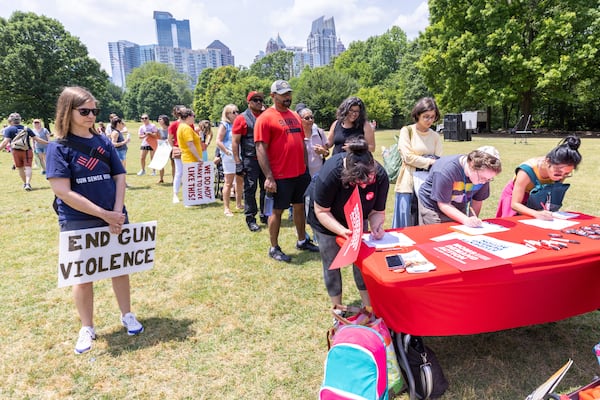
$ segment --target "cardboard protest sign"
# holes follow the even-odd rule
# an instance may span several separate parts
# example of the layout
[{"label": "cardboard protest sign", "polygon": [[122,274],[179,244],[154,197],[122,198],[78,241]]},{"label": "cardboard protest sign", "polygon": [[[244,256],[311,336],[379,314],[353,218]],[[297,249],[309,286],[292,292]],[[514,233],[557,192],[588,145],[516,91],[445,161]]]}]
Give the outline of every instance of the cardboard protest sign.
[{"label": "cardboard protest sign", "polygon": [[183,201],[184,205],[197,205],[215,202],[214,182],[215,166],[213,162],[198,162],[196,163],[187,163],[183,164],[183,180],[182,184],[183,188]]},{"label": "cardboard protest sign", "polygon": [[348,227],[352,230],[352,234],[342,247],[333,261],[329,268],[330,270],[334,269],[338,269],[353,263],[357,259],[360,246],[362,240],[363,228],[363,222],[362,207],[358,190],[358,186],[356,186],[352,194],[344,206],[344,211]]},{"label": "cardboard protest sign", "polygon": [[150,269],[154,264],[157,221],[124,225],[120,234],[111,234],[108,226],[103,227],[61,232],[59,243],[58,287],[62,287],[94,281],[133,273]]}]

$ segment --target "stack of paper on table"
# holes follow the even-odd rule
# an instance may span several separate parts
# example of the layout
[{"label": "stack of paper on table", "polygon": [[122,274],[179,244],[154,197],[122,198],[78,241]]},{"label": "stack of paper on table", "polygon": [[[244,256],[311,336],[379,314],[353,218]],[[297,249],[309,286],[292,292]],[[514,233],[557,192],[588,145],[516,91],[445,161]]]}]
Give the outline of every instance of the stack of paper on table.
[{"label": "stack of paper on table", "polygon": [[577,224],[580,222],[563,219],[556,218],[549,221],[537,219],[525,219],[519,220],[519,222],[530,225],[545,229],[556,230],[561,230]]},{"label": "stack of paper on table", "polygon": [[472,227],[465,225],[456,225],[450,226],[450,230],[451,229],[465,233],[469,235],[482,235],[486,234],[491,233],[501,232],[509,230],[509,229],[501,225],[485,221],[483,221],[481,227]]},{"label": "stack of paper on table", "polygon": [[365,233],[362,238],[364,243],[369,247],[373,247],[377,249],[382,249],[398,247],[407,247],[411,246],[415,244],[415,242],[403,233],[394,231],[390,232],[385,232],[383,238],[378,240],[371,240],[371,233]]}]

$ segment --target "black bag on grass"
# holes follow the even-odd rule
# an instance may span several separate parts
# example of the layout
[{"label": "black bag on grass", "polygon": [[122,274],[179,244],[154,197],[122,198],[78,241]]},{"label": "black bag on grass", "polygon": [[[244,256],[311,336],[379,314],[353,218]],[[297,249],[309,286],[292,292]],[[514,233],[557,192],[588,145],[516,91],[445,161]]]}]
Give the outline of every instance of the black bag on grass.
[{"label": "black bag on grass", "polygon": [[448,388],[449,384],[444,374],[441,366],[433,350],[424,344],[421,337],[403,336],[402,340],[406,354],[409,366],[415,382],[415,390],[419,399],[433,399],[441,397]]}]

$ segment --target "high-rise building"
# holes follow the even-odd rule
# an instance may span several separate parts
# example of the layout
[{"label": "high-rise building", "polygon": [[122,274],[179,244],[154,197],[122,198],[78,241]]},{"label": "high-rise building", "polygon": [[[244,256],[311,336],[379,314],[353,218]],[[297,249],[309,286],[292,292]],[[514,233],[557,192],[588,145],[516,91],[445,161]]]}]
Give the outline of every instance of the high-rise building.
[{"label": "high-rise building", "polygon": [[277,39],[270,38],[266,45],[264,53],[262,50],[255,58],[254,62],[258,61],[268,55],[280,51],[284,51],[292,53],[292,56],[290,68],[290,76],[299,76],[304,68],[308,67],[313,68],[321,66],[319,54],[306,52],[301,46],[287,46],[278,33]]},{"label": "high-rise building", "polygon": [[188,20],[178,21],[168,12],[154,11],[154,17],[156,25],[158,44],[142,45],[126,41],[108,42],[112,73],[112,83],[124,89],[126,85],[126,78],[133,69],[151,61],[172,65],[176,71],[190,76],[190,84],[192,88],[195,86],[197,79],[204,68],[216,68],[226,65],[234,65],[234,57],[228,47],[218,40],[213,41],[206,49],[192,50],[191,45],[190,29]]},{"label": "high-rise building", "polygon": [[117,42],[109,42],[109,54],[111,66],[112,82],[116,85],[122,88],[126,88],[126,77],[132,70],[140,65],[140,46],[131,42],[122,40]]},{"label": "high-rise building", "polygon": [[191,38],[189,20],[178,20],[174,19],[171,13],[162,11],[154,11],[153,15],[156,25],[156,30],[158,42],[158,46],[163,47],[169,47],[191,49]]},{"label": "high-rise building", "polygon": [[207,46],[207,50],[219,50],[221,55],[221,65],[235,65],[235,59],[231,52],[229,48],[219,40],[216,40]]},{"label": "high-rise building", "polygon": [[308,53],[315,53],[319,54],[320,62],[321,65],[325,65],[329,64],[333,56],[338,54],[337,50],[338,46],[335,27],[334,18],[332,17],[327,19],[323,16],[312,22],[311,32],[307,40],[307,49]]}]

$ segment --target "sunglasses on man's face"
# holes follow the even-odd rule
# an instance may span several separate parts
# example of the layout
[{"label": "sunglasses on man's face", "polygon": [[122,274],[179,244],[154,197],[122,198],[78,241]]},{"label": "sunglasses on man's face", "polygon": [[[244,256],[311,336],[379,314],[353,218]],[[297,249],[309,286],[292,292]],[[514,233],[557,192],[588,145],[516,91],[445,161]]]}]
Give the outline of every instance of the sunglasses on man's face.
[{"label": "sunglasses on man's face", "polygon": [[76,109],[82,117],[83,116],[88,116],[91,112],[94,116],[98,116],[100,112],[100,109],[98,108],[92,108],[94,109],[86,108],[76,108]]}]

